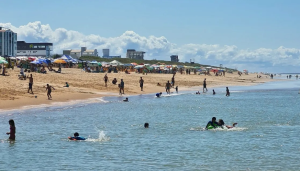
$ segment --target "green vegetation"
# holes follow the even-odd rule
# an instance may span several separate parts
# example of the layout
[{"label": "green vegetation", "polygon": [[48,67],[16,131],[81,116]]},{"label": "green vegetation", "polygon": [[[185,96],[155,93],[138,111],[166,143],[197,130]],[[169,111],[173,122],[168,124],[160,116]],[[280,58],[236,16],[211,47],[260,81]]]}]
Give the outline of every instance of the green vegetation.
[{"label": "green vegetation", "polygon": [[[133,63],[142,64],[140,63],[149,64],[160,64],[164,63],[166,65],[177,65],[197,67],[208,67],[219,68],[216,66],[206,65],[195,63],[194,64],[181,62],[176,62],[160,60],[139,60],[127,58],[110,58],[112,59],[103,58],[92,56],[83,56],[79,59],[81,60],[90,61],[107,62],[112,62],[110,61],[116,60],[124,64]],[[228,70],[237,71],[234,69],[227,68],[227,70]]]}]

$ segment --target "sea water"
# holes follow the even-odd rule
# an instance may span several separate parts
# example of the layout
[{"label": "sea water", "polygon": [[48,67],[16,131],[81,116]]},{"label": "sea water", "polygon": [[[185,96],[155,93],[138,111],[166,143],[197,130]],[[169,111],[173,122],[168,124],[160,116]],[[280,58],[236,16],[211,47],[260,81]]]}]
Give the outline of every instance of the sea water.
[{"label": "sea water", "polygon": [[[174,93],[157,98],[155,94],[145,95],[129,96],[129,102],[121,101],[128,96],[118,97],[108,97],[97,103],[87,104],[83,103],[63,106],[53,106],[34,109],[7,111],[0,114],[1,122],[0,128],[2,132],[0,136],[0,170],[299,170],[300,166],[300,118],[299,93],[300,81],[285,81],[281,82],[274,82],[248,87],[229,87],[231,94],[230,98],[225,96],[225,87],[215,88],[216,95],[212,95],[212,90],[208,86],[209,92],[198,95],[189,91]],[[230,129],[204,130],[205,126],[212,117],[223,120],[227,126],[237,121],[237,127]],[[16,126],[16,141],[12,142],[8,141],[5,133],[9,131],[8,119],[14,119]],[[87,141],[71,141],[67,139],[75,132],[79,132],[80,136],[87,138]],[[150,127],[146,130],[143,126],[145,122],[149,122]]]}]

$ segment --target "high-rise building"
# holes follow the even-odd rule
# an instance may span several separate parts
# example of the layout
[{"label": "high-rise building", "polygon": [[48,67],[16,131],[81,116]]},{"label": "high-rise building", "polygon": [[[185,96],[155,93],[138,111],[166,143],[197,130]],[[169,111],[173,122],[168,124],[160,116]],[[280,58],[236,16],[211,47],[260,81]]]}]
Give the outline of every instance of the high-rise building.
[{"label": "high-rise building", "polygon": [[127,49],[127,51],[126,58],[135,59],[144,60],[144,55],[146,52],[141,51],[137,51],[134,49]]},{"label": "high-rise building", "polygon": [[171,55],[170,57],[172,62],[179,62],[178,55]]},{"label": "high-rise building", "polygon": [[17,54],[17,33],[15,33],[9,29],[6,29],[2,27],[0,27],[0,56],[16,56]]}]

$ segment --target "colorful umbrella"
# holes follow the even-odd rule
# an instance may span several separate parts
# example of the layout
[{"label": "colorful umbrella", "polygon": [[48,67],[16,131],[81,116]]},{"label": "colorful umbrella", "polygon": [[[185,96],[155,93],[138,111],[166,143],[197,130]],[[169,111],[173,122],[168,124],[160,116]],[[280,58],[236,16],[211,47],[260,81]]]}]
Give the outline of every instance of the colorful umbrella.
[{"label": "colorful umbrella", "polygon": [[54,63],[67,63],[65,60],[61,59],[58,59],[54,60]]},{"label": "colorful umbrella", "polygon": [[0,59],[0,64],[7,64],[8,62],[4,60]]}]

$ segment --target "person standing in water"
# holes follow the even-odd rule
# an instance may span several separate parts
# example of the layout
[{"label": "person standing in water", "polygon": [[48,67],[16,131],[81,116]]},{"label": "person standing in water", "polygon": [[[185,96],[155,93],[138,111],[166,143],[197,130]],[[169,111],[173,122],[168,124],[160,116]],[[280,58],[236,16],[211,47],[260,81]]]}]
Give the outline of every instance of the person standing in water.
[{"label": "person standing in water", "polygon": [[9,140],[15,140],[15,135],[16,131],[15,124],[13,119],[11,119],[10,121],[9,119],[10,130],[11,131],[6,133],[7,135],[11,135],[9,137]]},{"label": "person standing in water", "polygon": [[216,94],[213,88],[213,95],[215,95]]},{"label": "person standing in water", "polygon": [[120,93],[123,94],[124,94],[124,83],[123,79],[121,79],[120,88]]},{"label": "person standing in water", "polygon": [[166,88],[167,94],[170,94],[170,91],[171,85],[169,81],[166,83]]},{"label": "person standing in water", "polygon": [[226,95],[227,97],[231,95],[230,94],[228,87],[226,87]]},{"label": "person standing in water", "polygon": [[[206,81],[206,77],[203,82],[203,89],[203,93],[207,92],[208,90],[206,86],[207,86]],[[205,88],[206,90],[205,92],[204,90]]]},{"label": "person standing in water", "polygon": [[48,100],[51,100],[52,98],[51,93],[53,88],[53,90],[55,90],[54,87],[53,87],[48,84],[47,85],[46,90],[47,92]]},{"label": "person standing in water", "polygon": [[141,76],[139,81],[141,90],[142,92],[143,90],[143,85],[144,81]]},{"label": "person standing in water", "polygon": [[104,79],[105,83],[105,87],[107,87],[108,78],[107,74],[105,74]]}]

